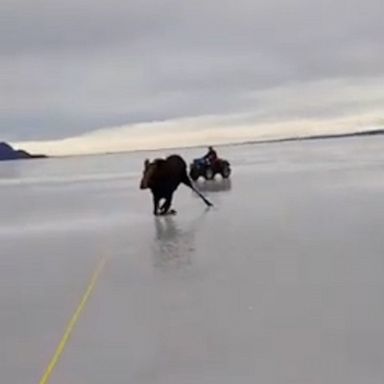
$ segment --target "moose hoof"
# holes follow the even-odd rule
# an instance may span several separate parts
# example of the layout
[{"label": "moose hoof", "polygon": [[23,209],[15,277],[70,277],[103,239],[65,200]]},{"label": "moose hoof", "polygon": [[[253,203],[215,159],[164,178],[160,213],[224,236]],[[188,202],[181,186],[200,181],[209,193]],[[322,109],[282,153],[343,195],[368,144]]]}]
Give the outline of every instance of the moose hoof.
[{"label": "moose hoof", "polygon": [[165,212],[162,212],[161,215],[164,216],[176,215],[177,214],[176,210],[172,209],[169,210]]},{"label": "moose hoof", "polygon": [[157,214],[160,216],[164,216],[175,215],[177,214],[176,210],[172,209],[171,209],[167,211],[163,211]]}]

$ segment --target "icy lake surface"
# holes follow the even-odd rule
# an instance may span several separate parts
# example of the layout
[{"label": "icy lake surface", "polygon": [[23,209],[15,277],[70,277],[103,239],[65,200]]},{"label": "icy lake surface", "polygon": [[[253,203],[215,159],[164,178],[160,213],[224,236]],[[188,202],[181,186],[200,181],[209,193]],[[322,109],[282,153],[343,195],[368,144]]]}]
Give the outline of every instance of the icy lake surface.
[{"label": "icy lake surface", "polygon": [[[231,161],[233,173],[229,182],[199,183],[199,187],[216,205],[207,212],[203,203],[186,187],[181,186],[175,195],[174,206],[179,214],[165,218],[153,218],[150,192],[138,190],[143,160],[172,153],[168,151],[0,163],[0,382],[12,384],[38,384],[100,260],[106,257],[108,261],[63,353],[51,376],[52,384],[281,384],[383,384],[384,375],[384,138],[374,137],[238,146],[218,148],[219,154]],[[178,150],[189,161],[204,153],[205,149]]]}]

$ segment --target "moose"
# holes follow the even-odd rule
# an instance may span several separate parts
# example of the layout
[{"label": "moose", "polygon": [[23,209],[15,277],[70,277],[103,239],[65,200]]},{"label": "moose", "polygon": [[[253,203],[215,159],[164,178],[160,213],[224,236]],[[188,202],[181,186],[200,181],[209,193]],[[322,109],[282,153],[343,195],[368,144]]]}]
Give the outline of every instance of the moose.
[{"label": "moose", "polygon": [[[178,187],[180,183],[182,183],[192,189],[205,203],[209,207],[213,206],[211,202],[206,199],[193,185],[187,173],[187,164],[181,156],[177,155],[172,155],[164,159],[156,159],[151,162],[147,159],[145,161],[143,174],[140,185],[140,189],[150,189],[153,196],[153,215],[165,215],[175,213],[175,211],[170,209],[172,202],[173,194]],[[164,201],[160,207],[161,200],[165,200]]]}]

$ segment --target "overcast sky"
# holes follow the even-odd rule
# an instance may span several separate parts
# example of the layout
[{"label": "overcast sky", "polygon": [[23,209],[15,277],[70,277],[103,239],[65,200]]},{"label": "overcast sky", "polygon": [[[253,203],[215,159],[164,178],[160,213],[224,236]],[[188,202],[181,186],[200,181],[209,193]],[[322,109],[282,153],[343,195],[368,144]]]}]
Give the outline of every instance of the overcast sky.
[{"label": "overcast sky", "polygon": [[0,0],[0,138],[36,150],[60,154],[90,152],[195,143],[237,141],[255,138],[266,138],[361,129],[382,126],[384,122],[384,4],[382,0],[235,0],[97,0]]}]

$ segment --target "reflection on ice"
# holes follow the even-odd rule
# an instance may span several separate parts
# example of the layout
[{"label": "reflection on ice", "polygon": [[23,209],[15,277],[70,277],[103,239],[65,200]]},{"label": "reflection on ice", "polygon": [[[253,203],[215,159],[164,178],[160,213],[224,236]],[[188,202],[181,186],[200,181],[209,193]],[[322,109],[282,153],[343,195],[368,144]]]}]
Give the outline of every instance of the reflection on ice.
[{"label": "reflection on ice", "polygon": [[232,186],[232,184],[231,179],[218,179],[216,180],[206,180],[195,183],[196,187],[202,192],[218,192],[227,191],[231,190]]},{"label": "reflection on ice", "polygon": [[166,269],[171,268],[179,268],[191,264],[191,255],[194,251],[193,242],[194,233],[190,231],[185,231],[181,230],[175,221],[174,217],[168,216],[154,218],[156,234],[153,250],[154,266]]},{"label": "reflection on ice", "polygon": [[18,163],[17,161],[6,161],[8,162],[4,162],[0,163],[0,181],[2,180],[17,179],[20,175]]},{"label": "reflection on ice", "polygon": [[155,229],[155,233],[156,233],[153,246],[153,250],[154,266],[166,269],[173,268],[181,268],[192,264],[192,257],[195,251],[195,237],[207,212],[205,210],[201,215],[188,224],[183,223],[183,227],[179,224],[174,216],[170,216],[154,217]]}]

